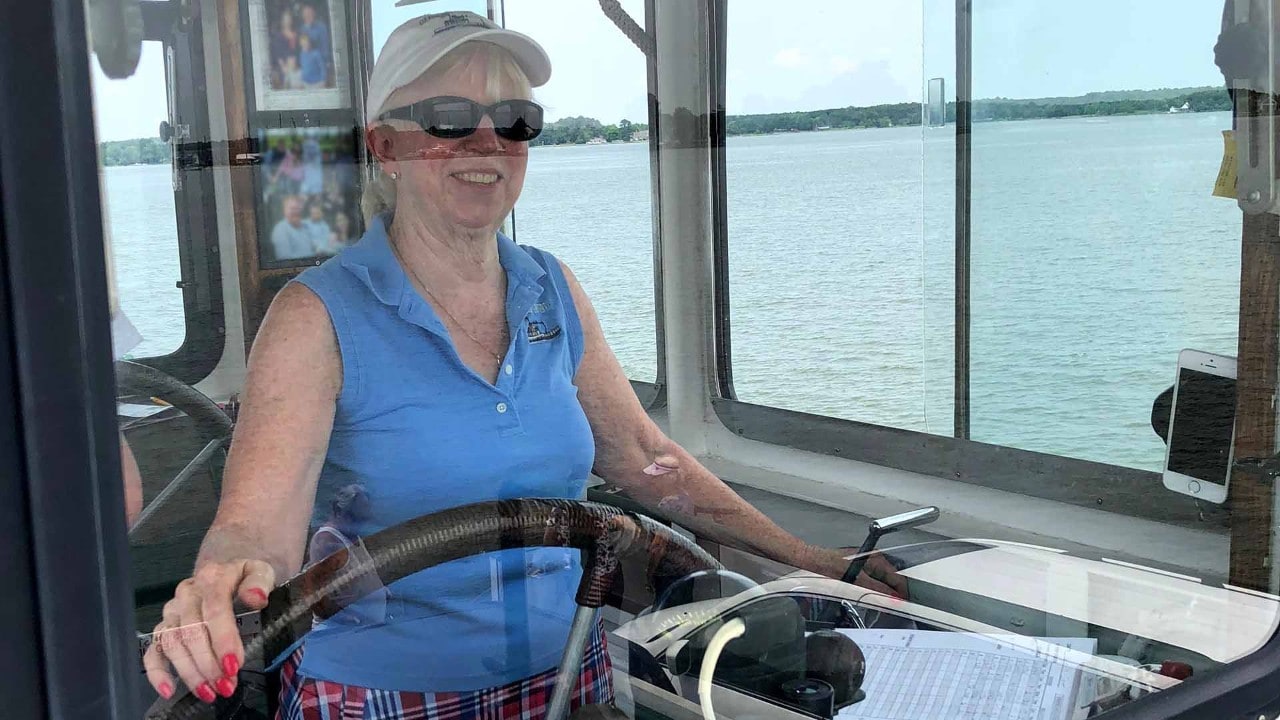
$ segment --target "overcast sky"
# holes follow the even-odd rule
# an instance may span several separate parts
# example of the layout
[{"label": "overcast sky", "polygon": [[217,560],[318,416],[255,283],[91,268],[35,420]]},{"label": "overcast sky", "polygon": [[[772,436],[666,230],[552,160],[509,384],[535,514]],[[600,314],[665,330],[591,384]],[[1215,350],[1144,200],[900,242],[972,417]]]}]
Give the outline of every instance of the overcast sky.
[{"label": "overcast sky", "polygon": [[[927,77],[945,77],[949,96],[954,94],[954,0],[729,0],[728,105],[729,114],[790,111],[920,100]],[[984,0],[974,19],[974,97],[1043,97],[1076,95],[1097,90],[1143,89],[1220,84],[1212,50],[1220,24],[1222,0]],[[597,0],[506,0],[506,25],[530,35],[544,45],[553,62],[552,82],[535,92],[552,119],[584,114],[608,123],[624,118],[644,122],[646,85],[643,56],[602,13]],[[100,138],[108,140],[153,136],[165,113],[163,60],[159,44],[147,43],[137,73],[126,81],[109,81],[94,67]],[[427,11],[461,8],[484,12],[485,0],[442,0],[396,8],[390,0],[374,0],[375,49],[398,23]],[[622,0],[622,5],[643,24],[643,0]]]}]

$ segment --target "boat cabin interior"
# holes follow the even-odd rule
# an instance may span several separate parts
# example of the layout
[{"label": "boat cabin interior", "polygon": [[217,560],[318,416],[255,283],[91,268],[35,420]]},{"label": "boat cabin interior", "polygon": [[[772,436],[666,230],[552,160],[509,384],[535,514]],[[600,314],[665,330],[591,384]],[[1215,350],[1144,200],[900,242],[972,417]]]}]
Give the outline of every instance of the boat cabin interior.
[{"label": "boat cabin interior", "polygon": [[[290,692],[289,657],[383,596],[376,625],[395,626],[389,604],[415,580],[490,562],[483,602],[505,604],[499,558],[520,552],[530,575],[573,576],[554,600],[569,613],[552,652],[546,708],[475,717],[576,718],[1276,718],[1280,712],[1280,583],[1276,480],[1280,463],[1280,3],[1264,0],[1018,2],[801,0],[783,6],[752,0],[44,0],[0,5],[0,398],[0,568],[9,586],[0,595],[0,715],[35,718],[311,718]],[[522,286],[509,252],[544,260],[540,283],[572,277],[574,317],[535,297],[519,310],[495,354],[426,289],[462,376],[468,342],[497,360],[479,388],[506,396],[494,418],[539,417],[528,437],[570,448],[577,420],[529,407],[561,374],[535,375],[537,349],[583,342],[593,317],[643,413],[682,454],[612,478],[605,439],[633,400],[603,399],[576,365],[560,367],[573,405],[590,415],[596,457],[554,498],[518,476],[452,498],[474,469],[395,481],[443,501],[395,508],[399,518],[289,567],[261,607],[234,607],[243,658],[212,703],[181,680],[161,692],[150,666],[175,597],[194,572],[232,474],[271,484],[275,465],[235,470],[259,440],[240,422],[274,398],[271,382],[246,383],[270,332],[304,353],[276,299],[348,269],[378,295],[374,254],[403,208],[370,212],[369,197],[393,173],[373,127],[400,134],[528,151],[497,238],[510,304]],[[432,97],[391,113],[384,68],[457,32],[533,40],[550,61],[550,76],[505,44],[533,88],[531,97]],[[305,528],[310,542],[375,484],[335,456],[351,391],[357,361],[370,363],[357,388],[409,396],[391,371],[437,361],[408,353],[380,368],[373,324],[339,330],[339,421]],[[459,410],[444,425],[419,424],[404,452],[488,461],[525,430],[466,432],[474,412]],[[801,562],[701,493],[716,478],[785,534],[841,560],[834,572]],[[609,697],[593,704],[572,693],[601,627]],[[469,200],[510,189],[512,177],[487,165],[449,175]],[[313,417],[276,417],[270,440],[303,436]],[[354,649],[349,663],[403,646]],[[453,653],[453,641],[402,658]]]}]

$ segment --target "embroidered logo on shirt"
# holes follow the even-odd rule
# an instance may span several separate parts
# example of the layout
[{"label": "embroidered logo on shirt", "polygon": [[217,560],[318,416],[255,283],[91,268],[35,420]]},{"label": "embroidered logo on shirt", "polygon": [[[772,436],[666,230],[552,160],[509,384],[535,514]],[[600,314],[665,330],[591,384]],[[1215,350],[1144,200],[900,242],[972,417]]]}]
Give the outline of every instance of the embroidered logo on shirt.
[{"label": "embroidered logo on shirt", "polygon": [[542,321],[530,320],[527,326],[527,332],[530,343],[542,342],[556,338],[561,334],[562,330],[558,325],[548,329],[546,323]]}]

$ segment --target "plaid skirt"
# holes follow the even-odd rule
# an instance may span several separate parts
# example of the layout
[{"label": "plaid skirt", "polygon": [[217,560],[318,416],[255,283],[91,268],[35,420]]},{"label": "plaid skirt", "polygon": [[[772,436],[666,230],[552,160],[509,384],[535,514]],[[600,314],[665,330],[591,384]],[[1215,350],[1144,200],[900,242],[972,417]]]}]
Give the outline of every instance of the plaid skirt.
[{"label": "plaid skirt", "polygon": [[[556,668],[508,684],[475,691],[428,693],[374,689],[308,678],[297,672],[305,647],[305,643],[282,665],[280,705],[276,720],[543,720],[551,698]],[[611,668],[602,623],[592,635],[584,655],[583,665],[570,700],[570,711],[584,704],[609,703],[613,701]]]}]

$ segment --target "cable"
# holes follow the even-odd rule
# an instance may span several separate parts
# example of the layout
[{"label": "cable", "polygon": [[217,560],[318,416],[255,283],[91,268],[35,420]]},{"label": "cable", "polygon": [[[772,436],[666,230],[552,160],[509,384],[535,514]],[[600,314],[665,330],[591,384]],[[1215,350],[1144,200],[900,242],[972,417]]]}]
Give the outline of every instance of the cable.
[{"label": "cable", "polygon": [[724,647],[731,641],[742,636],[745,632],[745,622],[740,618],[734,618],[717,630],[710,641],[706,650],[699,675],[698,692],[704,720],[717,720],[712,705],[711,694],[712,680],[717,662]]},{"label": "cable", "polygon": [[603,12],[628,39],[648,57],[653,57],[655,53],[653,39],[648,34],[626,11],[617,0],[599,0],[600,7]]}]

